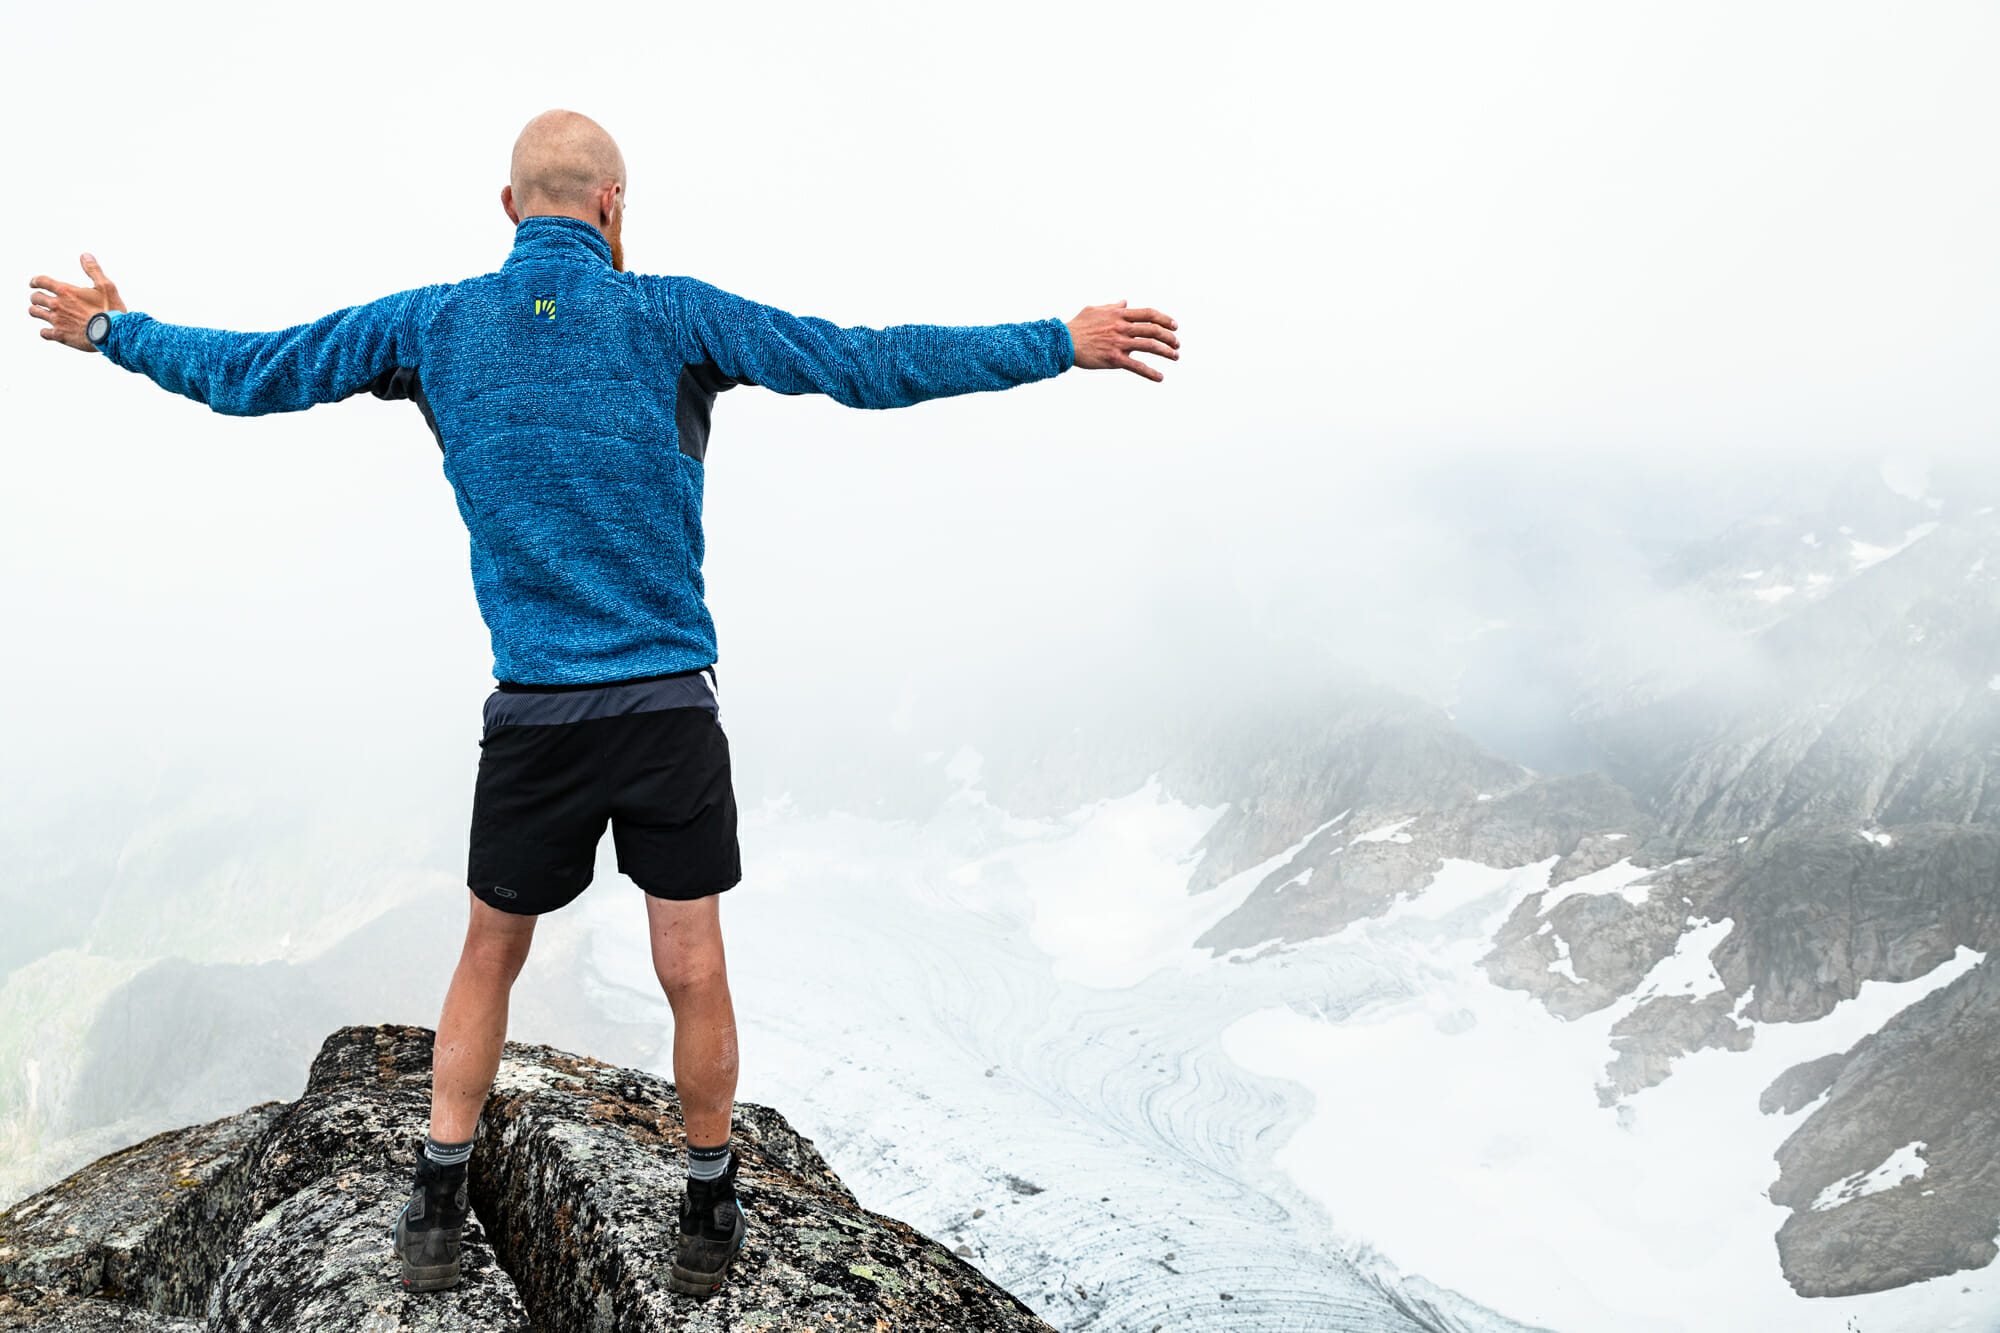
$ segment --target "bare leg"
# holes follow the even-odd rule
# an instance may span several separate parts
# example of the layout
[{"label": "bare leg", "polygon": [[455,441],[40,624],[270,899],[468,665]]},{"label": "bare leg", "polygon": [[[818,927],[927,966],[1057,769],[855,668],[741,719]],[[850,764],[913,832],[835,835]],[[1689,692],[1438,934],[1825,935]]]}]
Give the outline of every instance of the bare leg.
[{"label": "bare leg", "polygon": [[656,974],[672,1007],[675,1024],[673,1066],[690,1143],[706,1147],[727,1142],[738,1073],[738,1055],[732,1002],[728,986],[719,919],[719,894],[688,902],[677,902],[647,896],[651,948]]},{"label": "bare leg", "polygon": [[461,1142],[471,1138],[500,1062],[505,1036],[511,988],[530,950],[536,918],[500,912],[469,894],[472,910],[462,954],[446,997],[434,1047],[433,1090],[430,1136],[440,1142]]}]

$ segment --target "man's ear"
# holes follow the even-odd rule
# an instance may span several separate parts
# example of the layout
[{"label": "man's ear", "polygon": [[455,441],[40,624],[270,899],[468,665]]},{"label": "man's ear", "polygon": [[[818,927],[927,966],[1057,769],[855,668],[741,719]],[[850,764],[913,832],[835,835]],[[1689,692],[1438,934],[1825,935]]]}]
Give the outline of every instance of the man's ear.
[{"label": "man's ear", "polygon": [[500,199],[503,209],[511,222],[518,226],[522,220],[514,205],[511,184],[502,187],[500,194]]},{"label": "man's ear", "polygon": [[622,189],[617,183],[613,182],[602,187],[600,191],[600,228],[608,228],[614,216]]}]

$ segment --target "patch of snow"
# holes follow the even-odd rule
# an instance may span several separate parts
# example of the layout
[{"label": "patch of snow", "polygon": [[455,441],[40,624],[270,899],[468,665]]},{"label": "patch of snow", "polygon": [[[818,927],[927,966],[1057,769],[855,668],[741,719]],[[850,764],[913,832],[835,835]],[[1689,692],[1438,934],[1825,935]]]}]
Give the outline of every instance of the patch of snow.
[{"label": "patch of snow", "polygon": [[1657,997],[1676,997],[1699,999],[1724,989],[1724,984],[1711,960],[1711,955],[1734,928],[1733,919],[1725,918],[1718,922],[1691,918],[1674,951],[1651,969],[1633,993],[1633,999],[1640,1002]]},{"label": "patch of snow", "polygon": [[1575,973],[1571,960],[1570,947],[1560,935],[1553,937],[1557,955],[1556,959],[1549,964],[1547,971],[1563,976],[1573,983],[1581,984],[1582,979]]},{"label": "patch of snow", "polygon": [[1853,559],[1858,570],[1864,570],[1895,556],[1932,534],[1940,525],[1935,522],[1926,522],[1909,530],[1900,544],[1892,547],[1873,546],[1850,537]]},{"label": "patch of snow", "polygon": [[1975,576],[1983,572],[1986,564],[1986,559],[1982,554],[1968,570],[1968,577]]},{"label": "patch of snow", "polygon": [[1760,569],[1758,570],[1746,572],[1740,575],[1743,580],[1752,581],[1763,578],[1767,571]]},{"label": "patch of snow", "polygon": [[1482,793],[1477,795],[1476,800],[1480,802],[1488,802],[1494,799],[1491,793]]},{"label": "patch of snow", "polygon": [[1601,870],[1579,877],[1549,891],[1541,906],[1544,916],[1561,902],[1571,897],[1618,893],[1634,905],[1646,902],[1650,892],[1647,886],[1635,886],[1635,882],[1653,873],[1650,869],[1635,867],[1627,857]]},{"label": "patch of snow", "polygon": [[1622,833],[1609,833],[1604,836],[1606,841],[1615,842],[1627,840],[1629,835]]},{"label": "patch of snow", "polygon": [[1883,848],[1887,848],[1893,845],[1893,836],[1886,833],[1863,830],[1859,833],[1863,839]]},{"label": "patch of snow", "polygon": [[1867,569],[1889,558],[1897,553],[1897,548],[1875,546],[1851,538],[1852,558],[1857,569]]},{"label": "patch of snow", "polygon": [[1924,1141],[1914,1141],[1898,1149],[1871,1171],[1860,1172],[1827,1186],[1810,1206],[1812,1211],[1828,1211],[1859,1198],[1897,1188],[1911,1180],[1923,1179],[1927,1169],[1927,1162],[1922,1155],[1927,1146]]},{"label": "patch of snow", "polygon": [[[1425,889],[1398,899],[1383,916],[1351,925],[1335,939],[1365,938],[1377,933],[1393,934],[1408,923],[1431,925],[1456,916],[1464,909],[1487,900],[1492,906],[1476,932],[1483,954],[1491,938],[1518,902],[1545,885],[1557,858],[1553,858],[1511,871],[1498,872],[1477,863],[1447,859]],[[1508,891],[1504,903],[1497,893],[1503,886]],[[1494,879],[1496,873],[1501,877],[1497,885]]]},{"label": "patch of snow", "polygon": [[[1536,1327],[1628,1333],[1836,1333],[1853,1318],[1875,1333],[1934,1333],[1993,1309],[1995,1275],[1964,1274],[1875,1296],[1804,1300],[1785,1283],[1771,1238],[1790,1213],[1767,1199],[1775,1152],[1800,1119],[1760,1113],[1759,1094],[1788,1067],[1850,1048],[1902,1009],[1955,980],[1983,957],[1965,948],[1926,977],[1903,983],[1864,982],[1858,994],[1810,1024],[1760,1024],[1747,1051],[1703,1050],[1676,1061],[1671,1078],[1607,1110],[1594,1095],[1612,1051],[1610,1029],[1632,1009],[1630,1000],[1564,1022],[1525,994],[1493,985],[1480,966],[1489,938],[1441,930],[1427,937],[1360,924],[1291,958],[1366,965],[1411,980],[1336,1021],[1314,1019],[1283,1003],[1258,1010],[1224,1029],[1224,1051],[1247,1070],[1304,1086],[1313,1110],[1275,1159],[1299,1186],[1391,1262]],[[1452,873],[1483,877],[1502,913],[1529,884],[1517,873],[1466,867]],[[1469,1012],[1448,1035],[1438,1018]],[[1676,952],[1700,958],[1700,938]]]},{"label": "patch of snow", "polygon": [[1752,594],[1756,599],[1768,603],[1776,603],[1792,595],[1797,589],[1791,585],[1781,585],[1770,588],[1758,590]]},{"label": "patch of snow", "polygon": [[2000,691],[2000,673],[1990,677],[1987,683],[1987,688],[1992,691]]},{"label": "patch of snow", "polygon": [[[1274,895],[1282,892],[1287,888],[1305,885],[1310,879],[1313,872],[1313,867],[1306,867],[1290,878],[1275,886],[1272,891]],[[1340,849],[1336,849],[1334,854],[1338,854]]]},{"label": "patch of snow", "polygon": [[1352,843],[1370,843],[1391,842],[1401,844],[1411,843],[1414,837],[1401,831],[1416,821],[1414,816],[1400,821],[1373,829],[1358,835],[1352,839]]}]

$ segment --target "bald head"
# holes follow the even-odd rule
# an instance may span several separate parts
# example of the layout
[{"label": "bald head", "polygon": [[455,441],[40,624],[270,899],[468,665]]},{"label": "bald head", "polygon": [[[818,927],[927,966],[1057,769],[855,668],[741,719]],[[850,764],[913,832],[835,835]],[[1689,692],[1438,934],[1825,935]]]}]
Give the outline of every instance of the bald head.
[{"label": "bald head", "polygon": [[528,123],[514,145],[510,168],[513,207],[523,216],[550,213],[595,218],[605,186],[617,185],[621,193],[625,182],[625,164],[616,143],[600,125],[579,113],[560,109],[543,112]]}]

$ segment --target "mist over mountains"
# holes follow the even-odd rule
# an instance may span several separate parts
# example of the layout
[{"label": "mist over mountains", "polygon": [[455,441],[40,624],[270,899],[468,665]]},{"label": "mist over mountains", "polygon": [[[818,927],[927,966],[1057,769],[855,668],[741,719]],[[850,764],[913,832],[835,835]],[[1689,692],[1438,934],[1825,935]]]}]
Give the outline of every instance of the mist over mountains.
[{"label": "mist over mountains", "polygon": [[[974,865],[1025,826],[1054,831],[1145,793],[1203,814],[1177,876],[1199,919],[1176,947],[1224,963],[1215,992],[1248,1008],[1299,995],[1364,932],[1436,897],[1459,865],[1514,875],[1439,929],[1460,932],[1485,980],[1572,1024],[1605,1024],[1603,1055],[1578,1093],[1624,1124],[1699,1053],[1754,1054],[1885,984],[1936,984],[1836,1051],[1790,1067],[1732,1111],[1786,1128],[1762,1185],[1787,1214],[1760,1242],[1800,1296],[1848,1297],[1991,1268],[2000,1209],[2000,1123],[1990,1110],[2000,1013],[1990,948],[2000,928],[2000,829],[1987,773],[2000,748],[2000,484],[1979,467],[1773,465],[1729,479],[1459,463],[1374,476],[1348,494],[1282,497],[1262,529],[1234,515],[1104,515],[1093,544],[1124,535],[1138,596],[1050,581],[1074,551],[1052,541],[1015,582],[927,617],[886,592],[876,656],[800,676],[752,639],[723,686],[744,803],[770,817],[959,838]],[[473,758],[417,740],[414,764],[364,776],[330,763],[315,784],[309,748],[260,780],[240,765],[116,775],[86,793],[54,788],[11,801],[0,1092],[11,1198],[143,1134],[286,1096],[314,1043],[339,1023],[430,1020],[456,949],[463,808]],[[516,1032],[634,1065],[663,1059],[663,1012],[611,980],[596,922],[547,920],[516,1002]],[[935,1234],[962,1235],[1003,1282],[1050,1259],[1025,1241],[943,1216],[917,1218]],[[1312,992],[1331,1022],[1421,994],[1421,973]],[[1017,1291],[1070,1327],[1118,1327],[1136,1299]],[[1246,1091],[1211,1074],[1175,1094],[1232,1099],[1163,1127],[1138,1116],[1132,1133],[1204,1134]],[[1222,1328],[1301,1309],[1275,1270],[1233,1295]],[[829,1091],[824,1132],[861,1153],[882,1147],[844,1119]],[[1472,1288],[1499,1316],[1438,1296],[1475,1328],[1529,1313]],[[1310,1204],[1279,1193],[1270,1224],[1310,1234]],[[1179,1301],[1175,1260],[1156,1277],[1116,1279]],[[988,817],[959,828],[971,774]],[[1211,1068],[1228,1043],[1186,1051],[1189,1071]],[[1369,1218],[1341,1214],[1342,1234],[1367,1241]],[[942,1087],[935,1070],[910,1074],[906,1090]],[[1201,540],[1223,530],[1248,534],[1226,549]]]}]

